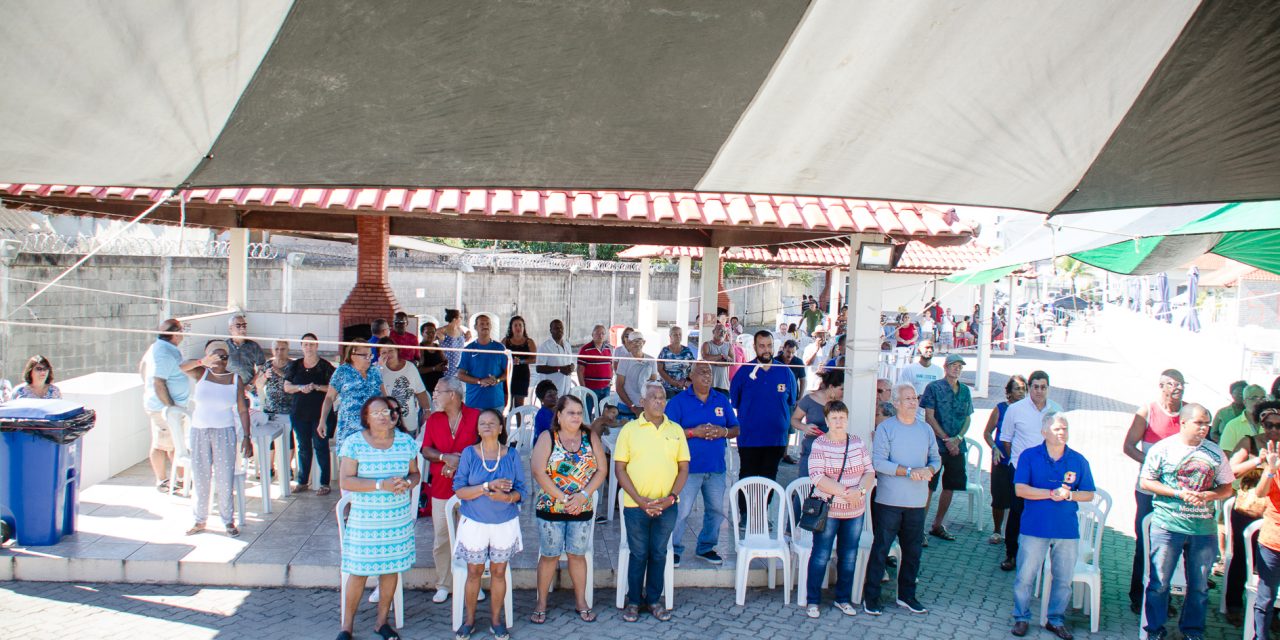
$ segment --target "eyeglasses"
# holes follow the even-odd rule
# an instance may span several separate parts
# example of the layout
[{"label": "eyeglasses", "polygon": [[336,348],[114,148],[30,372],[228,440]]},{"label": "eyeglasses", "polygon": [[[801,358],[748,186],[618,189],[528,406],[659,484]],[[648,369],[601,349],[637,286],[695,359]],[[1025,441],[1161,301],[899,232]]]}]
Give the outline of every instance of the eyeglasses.
[{"label": "eyeglasses", "polygon": [[389,417],[393,414],[399,414],[399,409],[378,409],[376,410],[371,410],[369,415],[376,416],[380,416]]},{"label": "eyeglasses", "polygon": [[1262,423],[1264,428],[1269,429],[1280,429],[1280,421],[1265,421]]},{"label": "eyeglasses", "polygon": [[247,328],[247,323],[234,323],[233,326],[239,328]]},{"label": "eyeglasses", "polygon": [[33,371],[40,372],[46,372],[50,371],[50,368],[46,366],[37,366],[33,368]]},{"label": "eyeglasses", "polygon": [[370,352],[365,352],[361,353],[353,353],[351,357],[358,357],[362,358],[371,359],[374,355]]},{"label": "eyeglasses", "polygon": [[1173,381],[1167,381],[1161,384],[1165,386],[1176,389],[1180,389],[1185,388],[1185,383]]}]

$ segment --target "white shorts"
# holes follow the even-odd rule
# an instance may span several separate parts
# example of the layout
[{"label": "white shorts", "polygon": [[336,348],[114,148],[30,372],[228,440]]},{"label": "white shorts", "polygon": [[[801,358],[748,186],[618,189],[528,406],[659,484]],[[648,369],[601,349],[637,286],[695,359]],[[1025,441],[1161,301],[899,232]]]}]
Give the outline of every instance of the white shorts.
[{"label": "white shorts", "polygon": [[522,550],[522,539],[518,517],[499,524],[489,524],[478,522],[462,516],[456,531],[458,540],[454,557],[469,564],[483,564],[487,561],[494,563],[506,563],[516,553]]}]

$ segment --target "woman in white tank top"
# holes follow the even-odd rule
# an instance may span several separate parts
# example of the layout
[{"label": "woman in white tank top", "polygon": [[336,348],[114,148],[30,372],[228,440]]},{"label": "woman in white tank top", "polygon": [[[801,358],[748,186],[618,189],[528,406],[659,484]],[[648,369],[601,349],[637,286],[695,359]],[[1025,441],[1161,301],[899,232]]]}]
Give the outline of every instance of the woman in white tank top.
[{"label": "woman in white tank top", "polygon": [[194,524],[186,533],[193,536],[204,531],[210,508],[211,485],[217,495],[219,514],[229,535],[236,538],[240,533],[234,522],[234,511],[232,497],[232,479],[235,472],[237,417],[244,428],[241,447],[246,458],[252,454],[244,381],[226,369],[229,351],[225,342],[215,340],[207,343],[204,358],[190,363],[186,373],[196,380],[192,393],[193,409],[189,438],[194,492],[193,510]]}]

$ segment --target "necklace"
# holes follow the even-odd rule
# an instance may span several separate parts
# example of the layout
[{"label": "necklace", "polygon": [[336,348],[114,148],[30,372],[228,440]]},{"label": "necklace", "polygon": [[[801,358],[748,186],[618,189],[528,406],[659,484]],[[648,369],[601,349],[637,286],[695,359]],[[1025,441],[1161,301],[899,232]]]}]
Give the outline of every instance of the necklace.
[{"label": "necklace", "polygon": [[483,442],[477,445],[479,449],[482,466],[486,472],[493,473],[497,471],[499,467],[501,458],[501,451],[499,450],[494,461],[494,466],[490,468],[486,459],[484,449]]},{"label": "necklace", "polygon": [[557,440],[561,448],[568,453],[572,454],[580,452],[582,445],[582,439],[580,437],[573,441],[577,448],[571,449],[566,444],[563,438],[565,433],[562,429],[557,435]]},{"label": "necklace", "polygon": [[449,428],[451,436],[456,438],[457,432],[460,425],[460,422],[462,415],[460,411],[456,416],[451,417],[446,413]]}]

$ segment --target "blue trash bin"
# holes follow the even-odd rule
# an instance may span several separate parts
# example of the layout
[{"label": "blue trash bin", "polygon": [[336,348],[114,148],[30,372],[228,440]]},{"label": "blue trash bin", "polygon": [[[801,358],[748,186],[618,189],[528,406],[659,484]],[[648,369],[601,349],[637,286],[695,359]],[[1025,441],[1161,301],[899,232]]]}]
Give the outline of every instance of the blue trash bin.
[{"label": "blue trash bin", "polygon": [[75,532],[81,459],[81,436],[94,426],[95,414],[77,403],[61,400],[19,399],[0,406],[0,517],[15,534],[18,544],[25,546],[46,546],[58,543],[61,537]]}]

